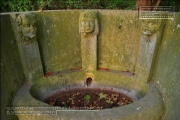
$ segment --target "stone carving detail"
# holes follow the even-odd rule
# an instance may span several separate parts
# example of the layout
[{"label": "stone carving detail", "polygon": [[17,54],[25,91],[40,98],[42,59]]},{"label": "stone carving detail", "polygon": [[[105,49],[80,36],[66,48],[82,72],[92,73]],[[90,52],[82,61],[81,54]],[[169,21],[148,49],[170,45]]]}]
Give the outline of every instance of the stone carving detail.
[{"label": "stone carving detail", "polygon": [[142,21],[142,35],[140,39],[140,45],[138,58],[136,66],[136,73],[135,73],[138,78],[136,79],[140,79],[146,82],[152,79],[152,72],[155,62],[158,51],[159,46],[162,39],[162,35],[164,27],[164,20],[160,19],[146,19]]},{"label": "stone carving detail", "polygon": [[142,20],[142,25],[143,35],[148,36],[150,36],[154,34],[155,32],[156,34],[156,31],[160,28],[161,24],[161,20],[159,19],[150,19],[146,20]]},{"label": "stone carving detail", "polygon": [[34,27],[35,22],[36,22],[33,14],[31,13],[23,13],[19,15],[18,15],[16,19],[16,21],[18,25],[18,29],[20,36],[20,40],[21,38],[22,43],[27,44],[32,43],[36,41],[36,32],[37,30],[35,26]]},{"label": "stone carving detail", "polygon": [[79,21],[79,33],[81,33],[82,37],[89,37],[93,36],[98,35],[99,31],[98,21],[97,16],[97,12],[95,11],[84,11],[84,12],[80,14]]},{"label": "stone carving detail", "polygon": [[[96,71],[97,67],[97,36],[99,32],[98,19],[97,15],[97,11],[84,11],[80,14],[79,21],[79,32],[81,35],[81,46],[82,64],[82,69],[89,73]],[[91,77],[92,79],[92,76],[88,76],[86,77]]]}]

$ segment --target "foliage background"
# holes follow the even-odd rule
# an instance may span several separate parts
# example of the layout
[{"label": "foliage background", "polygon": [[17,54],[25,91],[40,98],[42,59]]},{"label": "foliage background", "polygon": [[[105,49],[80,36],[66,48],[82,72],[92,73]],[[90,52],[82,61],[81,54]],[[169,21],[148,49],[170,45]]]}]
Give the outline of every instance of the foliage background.
[{"label": "foliage background", "polygon": [[[135,10],[136,8],[135,9],[136,0],[1,0],[0,3],[0,11],[3,12],[16,12],[29,11],[46,10],[51,10],[68,9],[116,9],[131,10]],[[180,2],[177,0],[161,0],[161,2],[160,6],[175,6],[175,11],[178,12],[180,11]]]}]

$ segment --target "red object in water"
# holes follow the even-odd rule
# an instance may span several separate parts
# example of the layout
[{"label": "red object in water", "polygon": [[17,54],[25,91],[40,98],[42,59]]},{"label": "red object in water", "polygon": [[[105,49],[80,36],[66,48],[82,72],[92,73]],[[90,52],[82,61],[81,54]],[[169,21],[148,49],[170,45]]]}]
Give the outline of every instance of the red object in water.
[{"label": "red object in water", "polygon": [[108,71],[110,69],[106,68],[99,68],[99,70],[104,70]]},{"label": "red object in water", "polygon": [[53,72],[49,71],[51,72],[48,72],[43,76],[47,77],[53,74]]}]

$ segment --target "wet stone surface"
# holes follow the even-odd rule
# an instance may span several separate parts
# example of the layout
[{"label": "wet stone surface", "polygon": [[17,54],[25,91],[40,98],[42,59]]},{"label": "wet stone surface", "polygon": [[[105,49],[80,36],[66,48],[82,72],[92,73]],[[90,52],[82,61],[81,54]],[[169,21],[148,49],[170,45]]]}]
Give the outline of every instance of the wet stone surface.
[{"label": "wet stone surface", "polygon": [[58,92],[55,94],[48,96],[44,101],[49,104],[53,106],[58,106],[68,108],[89,110],[102,109],[118,107],[129,104],[133,102],[133,99],[127,95],[124,94],[116,91],[111,90],[93,89],[84,88],[82,89],[74,89],[63,91]]}]

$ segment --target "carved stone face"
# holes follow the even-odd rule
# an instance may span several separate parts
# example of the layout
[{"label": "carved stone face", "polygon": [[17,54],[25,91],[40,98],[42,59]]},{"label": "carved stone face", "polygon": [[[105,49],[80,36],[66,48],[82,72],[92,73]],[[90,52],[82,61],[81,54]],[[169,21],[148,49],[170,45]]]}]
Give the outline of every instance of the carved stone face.
[{"label": "carved stone face", "polygon": [[143,20],[142,23],[143,34],[146,36],[149,36],[154,34],[159,28],[161,24],[161,21],[159,20],[155,20],[151,19],[153,20]]},{"label": "carved stone face", "polygon": [[95,23],[94,24],[94,20],[90,20],[86,19],[88,20],[81,21],[80,25],[81,23],[80,28],[80,29],[82,33],[89,33],[93,32]]},{"label": "carved stone face", "polygon": [[83,33],[81,35],[85,37],[89,37],[93,35],[97,35],[99,31],[98,22],[97,16],[97,12],[95,11],[85,11],[81,13],[79,19],[79,33]]},{"label": "carved stone face", "polygon": [[36,32],[37,30],[35,26],[34,27],[35,23],[35,19],[33,14],[29,13],[23,13],[19,15],[18,15],[16,19],[16,21],[18,24],[18,29],[20,34],[21,40],[24,44],[28,44],[33,42],[36,41]]},{"label": "carved stone face", "polygon": [[29,20],[28,18],[26,18],[22,19],[22,21],[21,28],[23,36],[26,38],[32,39],[33,38],[36,36],[36,27],[34,27],[34,22]]}]

